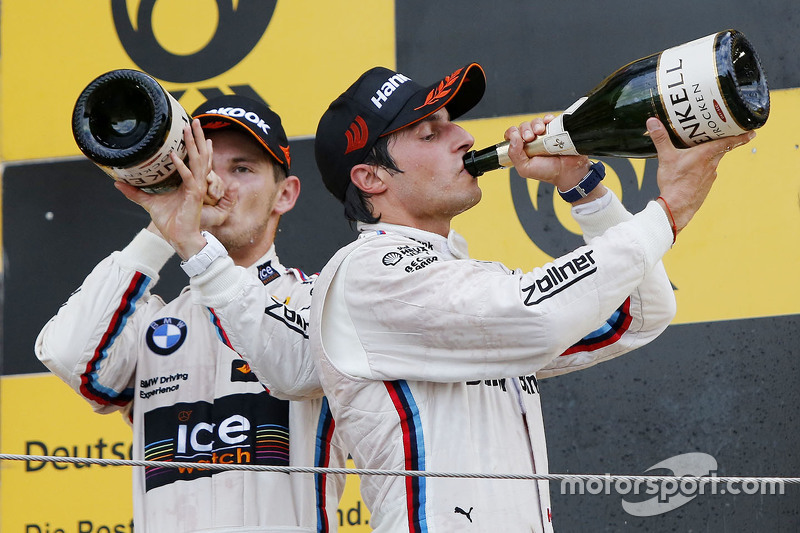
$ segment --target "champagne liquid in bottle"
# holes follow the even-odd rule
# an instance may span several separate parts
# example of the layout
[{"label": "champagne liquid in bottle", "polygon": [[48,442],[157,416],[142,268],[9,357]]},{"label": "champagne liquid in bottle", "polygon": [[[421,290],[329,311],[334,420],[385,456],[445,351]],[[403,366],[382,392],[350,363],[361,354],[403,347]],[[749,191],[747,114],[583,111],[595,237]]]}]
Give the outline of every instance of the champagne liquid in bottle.
[{"label": "champagne liquid in bottle", "polygon": [[[765,75],[754,50],[743,34],[735,30],[727,30],[639,59],[617,70],[547,125],[547,132],[525,147],[527,155],[581,155],[638,158],[655,157],[656,150],[647,133],[645,123],[648,117],[657,117],[664,123],[675,146],[681,148],[690,147],[710,140],[737,135],[762,126],[766,122],[769,112],[769,93]],[[477,176],[486,171],[512,165],[507,153],[507,142],[465,155],[465,165],[470,173]]]},{"label": "champagne liquid in bottle", "polygon": [[121,69],[111,71],[96,78],[82,91],[73,110],[72,127],[76,143],[83,154],[114,179],[140,188],[147,192],[157,193],[175,189],[180,185],[181,180],[168,154],[173,151],[183,160],[186,156],[186,148],[183,139],[183,128],[190,123],[189,116],[179,103],[151,77],[139,71]]}]

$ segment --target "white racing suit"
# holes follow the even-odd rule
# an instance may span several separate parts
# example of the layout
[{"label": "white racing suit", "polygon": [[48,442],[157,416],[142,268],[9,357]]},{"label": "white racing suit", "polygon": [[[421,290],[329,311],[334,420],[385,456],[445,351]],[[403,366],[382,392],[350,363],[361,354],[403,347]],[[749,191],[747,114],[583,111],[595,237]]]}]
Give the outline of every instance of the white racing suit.
[{"label": "white racing suit", "polygon": [[[333,443],[333,422],[308,350],[307,326],[312,280],[280,264],[273,248],[247,271],[234,265],[229,257],[217,259],[204,274],[195,277],[179,297],[168,303],[150,293],[160,270],[174,252],[166,241],[144,229],[126,248],[104,259],[39,334],[35,347],[38,358],[101,413],[122,411],[133,428],[133,458],[139,460],[229,463],[283,466],[344,466],[347,455]],[[335,531],[338,525],[337,506],[344,484],[344,477],[295,473],[135,467],[133,476],[134,522],[137,533],[171,533],[191,531],[288,532]],[[232,320],[239,335],[257,337],[268,349],[245,361],[233,348],[227,332]]]},{"label": "white racing suit", "polygon": [[[324,388],[341,435],[358,468],[466,473],[523,474],[549,472],[537,379],[585,368],[646,344],[662,332],[674,316],[676,299],[660,259],[674,238],[666,214],[655,202],[633,217],[612,193],[602,198],[573,211],[589,244],[530,272],[512,271],[501,264],[467,259],[465,241],[452,231],[449,238],[412,228],[387,224],[362,225],[360,238],[337,253],[320,274],[314,288],[310,338]],[[370,525],[380,532],[552,532],[549,486],[547,481],[421,477],[362,476],[361,493],[372,514]]]}]

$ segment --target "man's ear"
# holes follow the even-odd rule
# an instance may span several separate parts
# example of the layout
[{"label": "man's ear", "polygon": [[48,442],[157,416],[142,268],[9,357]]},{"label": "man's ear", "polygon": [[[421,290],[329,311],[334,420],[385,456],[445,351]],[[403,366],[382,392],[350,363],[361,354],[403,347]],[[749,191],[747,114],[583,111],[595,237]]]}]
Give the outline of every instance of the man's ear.
[{"label": "man's ear", "polygon": [[291,210],[294,206],[299,196],[301,187],[299,177],[292,175],[288,176],[278,184],[280,189],[277,195],[273,210],[274,213],[281,215]]},{"label": "man's ear", "polygon": [[377,173],[378,167],[366,164],[361,164],[354,166],[351,170],[350,177],[352,182],[357,188],[370,195],[374,195],[379,194],[385,191],[387,187],[385,183]]}]

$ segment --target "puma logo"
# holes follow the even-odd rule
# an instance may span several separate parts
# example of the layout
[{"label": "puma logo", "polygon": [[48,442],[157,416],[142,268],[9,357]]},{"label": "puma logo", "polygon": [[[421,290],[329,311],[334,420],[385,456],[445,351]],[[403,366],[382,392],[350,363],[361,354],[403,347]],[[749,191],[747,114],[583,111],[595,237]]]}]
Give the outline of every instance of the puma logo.
[{"label": "puma logo", "polygon": [[462,514],[466,516],[469,520],[471,524],[473,522],[471,516],[470,516],[473,509],[471,506],[468,512],[459,507],[455,507],[454,512],[454,513],[458,514]]}]

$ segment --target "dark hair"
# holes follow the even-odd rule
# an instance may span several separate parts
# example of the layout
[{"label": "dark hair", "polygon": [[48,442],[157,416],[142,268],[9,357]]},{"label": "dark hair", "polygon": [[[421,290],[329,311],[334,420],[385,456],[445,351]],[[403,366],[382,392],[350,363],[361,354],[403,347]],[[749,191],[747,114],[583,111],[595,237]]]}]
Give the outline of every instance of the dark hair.
[{"label": "dark hair", "polygon": [[[372,211],[372,205],[369,200],[371,195],[359,189],[351,181],[346,188],[344,202],[345,217],[352,223],[358,221],[371,224],[380,222],[380,214],[376,218]],[[376,166],[384,169],[392,175],[403,172],[396,165],[389,151],[389,142],[395,136],[380,137],[363,161],[364,164]]]},{"label": "dark hair", "polygon": [[372,224],[380,221],[380,216],[376,217],[372,214],[372,206],[369,198],[372,196],[359,189],[350,181],[345,191],[345,197],[343,201],[345,217],[350,221],[352,228],[357,221]]},{"label": "dark hair", "polygon": [[280,163],[271,156],[272,155],[267,154],[268,159],[271,160],[274,170],[274,178],[276,183],[279,183],[287,178],[289,174],[283,164]]}]

